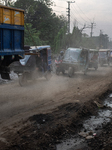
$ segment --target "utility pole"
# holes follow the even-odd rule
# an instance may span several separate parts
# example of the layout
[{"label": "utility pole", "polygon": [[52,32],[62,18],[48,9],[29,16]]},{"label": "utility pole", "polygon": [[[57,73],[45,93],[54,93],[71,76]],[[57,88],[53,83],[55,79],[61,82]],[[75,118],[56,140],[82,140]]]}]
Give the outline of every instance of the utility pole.
[{"label": "utility pole", "polygon": [[8,6],[8,2],[9,1],[5,0],[6,6]]},{"label": "utility pole", "polygon": [[67,30],[69,34],[70,32],[70,5],[71,3],[75,3],[75,0],[74,2],[70,1],[67,1],[68,5],[68,6],[67,10],[68,9],[67,13],[68,12],[67,16],[68,16]]},{"label": "utility pole", "polygon": [[99,44],[99,48],[102,48],[103,47],[102,44],[103,46],[102,41],[102,37],[103,33],[101,29],[100,31],[100,36],[99,34],[100,39]]},{"label": "utility pole", "polygon": [[93,28],[95,25],[94,21],[93,23],[92,21],[91,25],[90,29],[91,27],[90,37],[92,37],[93,32]]}]

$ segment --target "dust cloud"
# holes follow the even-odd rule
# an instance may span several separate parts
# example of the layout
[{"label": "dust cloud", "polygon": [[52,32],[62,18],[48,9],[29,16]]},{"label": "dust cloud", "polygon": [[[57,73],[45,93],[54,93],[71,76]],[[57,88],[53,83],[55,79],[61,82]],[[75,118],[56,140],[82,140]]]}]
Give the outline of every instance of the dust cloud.
[{"label": "dust cloud", "polygon": [[[100,80],[100,76],[104,76],[111,71],[111,67],[99,67],[97,71],[93,69],[89,69],[87,73],[87,75],[85,75],[81,72],[76,72],[72,78],[68,78],[67,74],[63,75],[61,74],[58,76],[54,74],[53,75],[52,77],[48,82],[45,78],[37,79],[35,83],[30,82],[29,81],[27,86],[21,87],[18,82],[18,78],[13,82],[11,82],[7,84],[2,84],[0,87],[0,122],[9,118],[19,115],[22,115],[19,117],[23,117],[24,115],[28,116],[32,114],[33,113],[42,113],[46,110],[54,109],[56,107],[62,104],[75,100],[79,100],[78,97],[78,93],[80,88],[80,94],[85,95],[84,91],[86,87],[88,89],[85,91],[88,91],[92,81],[96,78]],[[97,83],[91,88],[92,90],[96,85],[97,87]],[[28,113],[30,114],[25,114]]]}]

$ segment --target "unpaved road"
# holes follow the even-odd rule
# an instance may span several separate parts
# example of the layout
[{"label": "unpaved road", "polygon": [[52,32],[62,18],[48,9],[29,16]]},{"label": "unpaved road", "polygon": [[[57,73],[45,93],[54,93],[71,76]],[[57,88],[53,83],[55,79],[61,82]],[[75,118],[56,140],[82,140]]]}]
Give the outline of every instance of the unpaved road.
[{"label": "unpaved road", "polygon": [[[24,126],[23,122],[31,116],[39,114],[47,114],[47,113],[51,114],[55,111],[56,113],[57,111],[60,119],[63,113],[66,113],[65,110],[62,113],[62,110],[58,107],[65,104],[76,103],[81,106],[83,104],[88,102],[93,99],[93,100],[97,100],[99,96],[101,96],[106,90],[111,89],[112,77],[112,67],[104,67],[100,68],[96,71],[92,70],[94,69],[89,70],[87,75],[84,75],[80,72],[75,74],[73,78],[71,78],[67,77],[67,74],[58,76],[54,75],[52,77],[50,81],[46,81],[44,78],[37,80],[33,85],[30,81],[26,87],[20,87],[18,81],[16,81],[5,84],[0,85],[0,125],[1,147],[5,144],[8,142],[4,141],[4,136],[7,140],[9,130],[9,128],[11,133],[12,127],[14,131],[14,124],[16,124],[16,127],[20,129]],[[54,123],[55,125],[55,120],[54,119]],[[56,122],[57,125],[59,123],[57,122]],[[19,148],[22,149],[24,148]]]}]

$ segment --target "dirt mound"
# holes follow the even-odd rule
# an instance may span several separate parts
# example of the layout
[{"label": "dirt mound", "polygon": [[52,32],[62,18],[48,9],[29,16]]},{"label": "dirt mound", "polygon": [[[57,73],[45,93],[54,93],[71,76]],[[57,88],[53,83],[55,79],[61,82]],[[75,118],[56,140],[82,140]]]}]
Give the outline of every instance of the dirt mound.
[{"label": "dirt mound", "polygon": [[[55,149],[55,145],[60,142],[61,139],[75,133],[79,132],[80,128],[82,128],[83,124],[82,123],[84,118],[88,117],[93,114],[96,113],[97,108],[98,108],[92,99],[91,101],[84,103],[80,105],[79,103],[74,103],[65,104],[61,106],[58,107],[58,111],[54,111],[53,113],[45,114],[34,115],[28,118],[30,119],[23,123],[27,125],[21,129],[14,134],[11,133],[10,137],[11,141],[9,139],[9,143],[12,143],[8,145],[7,150],[16,150],[14,149],[21,150],[28,150],[32,149],[32,150],[36,148],[37,150],[41,150],[43,149],[48,150],[53,150]],[[8,134],[7,137],[9,136]]]}]

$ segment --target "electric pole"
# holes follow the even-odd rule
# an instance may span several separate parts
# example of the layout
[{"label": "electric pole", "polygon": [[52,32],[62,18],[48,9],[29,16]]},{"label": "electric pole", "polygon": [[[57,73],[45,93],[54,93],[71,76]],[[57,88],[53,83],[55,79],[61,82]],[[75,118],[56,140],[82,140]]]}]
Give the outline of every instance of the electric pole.
[{"label": "electric pole", "polygon": [[67,1],[68,5],[68,6],[67,10],[68,9],[67,13],[68,12],[67,16],[68,16],[67,30],[69,34],[70,32],[70,5],[71,3],[75,3],[75,0],[74,2],[70,1]]},{"label": "electric pole", "polygon": [[94,21],[92,24],[91,22],[91,25],[90,29],[91,27],[90,37],[92,37],[93,32],[93,28],[95,25]]},{"label": "electric pole", "polygon": [[9,1],[5,0],[6,4],[6,6],[8,6],[8,2]]}]

